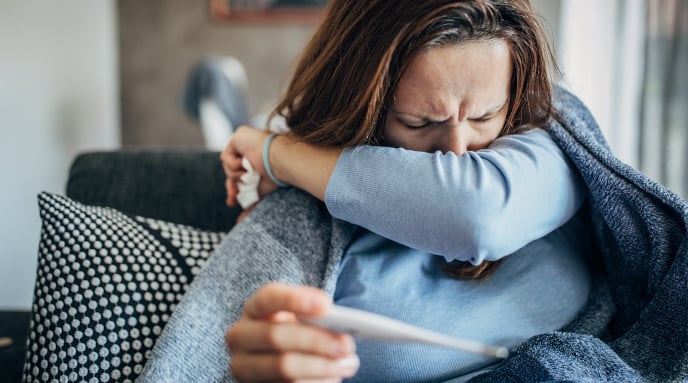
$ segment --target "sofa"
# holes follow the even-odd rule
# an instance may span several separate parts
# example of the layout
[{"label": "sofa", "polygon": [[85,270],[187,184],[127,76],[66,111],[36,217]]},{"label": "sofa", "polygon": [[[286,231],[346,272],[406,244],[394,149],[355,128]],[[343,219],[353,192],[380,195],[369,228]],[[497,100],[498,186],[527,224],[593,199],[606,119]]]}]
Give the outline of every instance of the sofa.
[{"label": "sofa", "polygon": [[204,261],[235,222],[241,209],[225,206],[224,176],[218,152],[189,149],[138,150],[81,153],[72,163],[67,180],[65,195],[42,193],[38,196],[42,224],[36,285],[23,376],[23,381],[134,381],[140,372],[170,314]]},{"label": "sofa", "polygon": [[66,196],[84,204],[106,206],[130,213],[214,231],[228,231],[236,221],[240,208],[228,208],[225,203],[226,193],[224,186],[225,176],[221,166],[218,152],[202,150],[182,149],[162,149],[158,150],[140,149],[108,152],[92,152],[82,154],[76,157],[71,166],[66,187]]}]

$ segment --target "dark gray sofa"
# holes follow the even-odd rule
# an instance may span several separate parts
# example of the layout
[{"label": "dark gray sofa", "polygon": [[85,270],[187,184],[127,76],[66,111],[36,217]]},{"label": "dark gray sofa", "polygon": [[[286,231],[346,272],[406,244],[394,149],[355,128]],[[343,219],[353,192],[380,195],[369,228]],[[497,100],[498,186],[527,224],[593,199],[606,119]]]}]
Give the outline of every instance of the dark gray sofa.
[{"label": "dark gray sofa", "polygon": [[80,154],[72,163],[66,187],[66,196],[85,204],[111,207],[127,213],[183,224],[211,231],[228,231],[235,222],[240,209],[226,207],[225,202],[226,194],[224,186],[225,177],[221,165],[218,152],[190,149],[127,149],[107,152],[91,152]]}]

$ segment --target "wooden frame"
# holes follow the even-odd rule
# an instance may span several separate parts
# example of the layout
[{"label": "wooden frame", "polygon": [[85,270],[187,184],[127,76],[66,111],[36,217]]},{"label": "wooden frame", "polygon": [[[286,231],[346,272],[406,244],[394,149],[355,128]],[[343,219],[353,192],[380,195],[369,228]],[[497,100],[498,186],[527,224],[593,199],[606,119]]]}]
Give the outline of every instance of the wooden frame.
[{"label": "wooden frame", "polygon": [[214,21],[220,23],[242,23],[249,24],[253,23],[270,24],[314,24],[320,21],[323,15],[324,5],[320,6],[316,5],[287,7],[273,7],[267,6],[263,8],[255,7],[248,8],[237,6],[232,6],[232,0],[209,0],[209,4],[210,18]]}]

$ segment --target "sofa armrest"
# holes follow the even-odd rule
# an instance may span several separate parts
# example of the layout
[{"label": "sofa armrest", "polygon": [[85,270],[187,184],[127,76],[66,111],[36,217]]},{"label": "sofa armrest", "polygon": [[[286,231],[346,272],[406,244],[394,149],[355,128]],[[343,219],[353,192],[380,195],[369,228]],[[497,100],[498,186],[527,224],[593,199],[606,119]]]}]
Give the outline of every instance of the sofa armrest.
[{"label": "sofa armrest", "polygon": [[108,152],[92,152],[80,154],[72,163],[66,189],[67,196],[82,203],[90,205],[108,206],[127,213],[188,225],[211,231],[228,231],[235,222],[240,208],[228,208],[225,204],[226,194],[224,186],[225,177],[221,165],[218,152],[182,149],[128,149]]}]

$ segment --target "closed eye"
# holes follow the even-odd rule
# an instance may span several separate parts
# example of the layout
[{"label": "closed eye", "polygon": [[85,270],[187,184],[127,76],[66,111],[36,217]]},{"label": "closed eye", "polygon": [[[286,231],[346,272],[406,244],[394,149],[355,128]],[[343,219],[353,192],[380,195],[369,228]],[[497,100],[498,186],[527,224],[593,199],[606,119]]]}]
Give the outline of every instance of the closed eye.
[{"label": "closed eye", "polygon": [[469,120],[471,121],[479,123],[483,123],[487,122],[492,119],[495,115],[494,113],[493,115],[485,117],[475,118],[471,119],[470,117]]},{"label": "closed eye", "polygon": [[441,121],[436,121],[423,118],[423,119],[416,123],[411,123],[407,121],[398,120],[406,127],[411,130],[417,130],[436,125],[440,125],[445,124],[451,119],[449,117],[448,119]]},{"label": "closed eye", "polygon": [[469,121],[471,121],[479,123],[483,123],[488,121],[495,117],[507,104],[508,100],[502,104],[502,105],[487,112],[482,116],[474,118],[468,118]]},{"label": "closed eye", "polygon": [[423,129],[423,128],[427,127],[433,123],[434,122],[426,122],[424,123],[419,125],[407,124],[406,123],[404,124],[408,129],[415,130]]}]

